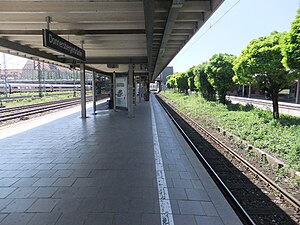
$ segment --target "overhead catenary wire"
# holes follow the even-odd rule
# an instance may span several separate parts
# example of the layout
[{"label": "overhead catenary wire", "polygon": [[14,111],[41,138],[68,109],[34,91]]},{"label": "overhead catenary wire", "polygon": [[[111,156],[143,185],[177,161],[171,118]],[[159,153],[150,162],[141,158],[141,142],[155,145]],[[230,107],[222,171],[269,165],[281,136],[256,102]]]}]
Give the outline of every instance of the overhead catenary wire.
[{"label": "overhead catenary wire", "polygon": [[[175,57],[177,58],[174,58],[174,61],[176,61],[182,57],[187,51],[197,43],[199,43],[197,42],[209,32],[207,31],[210,31],[212,27],[213,27],[227,15],[241,0],[239,0],[233,4],[222,16],[209,26],[210,27],[199,36],[194,39],[195,41],[188,46]],[[300,4],[300,0],[299,0],[299,4]]]}]

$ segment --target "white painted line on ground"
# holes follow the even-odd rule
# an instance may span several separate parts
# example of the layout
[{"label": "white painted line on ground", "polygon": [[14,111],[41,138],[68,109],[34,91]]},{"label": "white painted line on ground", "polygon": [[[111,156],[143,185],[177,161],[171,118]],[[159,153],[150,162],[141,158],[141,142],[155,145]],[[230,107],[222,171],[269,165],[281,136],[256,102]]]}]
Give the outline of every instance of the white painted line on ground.
[{"label": "white painted line on ground", "polygon": [[158,188],[159,198],[160,211],[161,219],[161,225],[174,225],[174,221],[172,211],[167,185],[163,164],[160,148],[157,131],[156,124],[153,107],[151,98],[150,100],[151,109],[152,127],[153,139],[155,160],[156,174]]}]

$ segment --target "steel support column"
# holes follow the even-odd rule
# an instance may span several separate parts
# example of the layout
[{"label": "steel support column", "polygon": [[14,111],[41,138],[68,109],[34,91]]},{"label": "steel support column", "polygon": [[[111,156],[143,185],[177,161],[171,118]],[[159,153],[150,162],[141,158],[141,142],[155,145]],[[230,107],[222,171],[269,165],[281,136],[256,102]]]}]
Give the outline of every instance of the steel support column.
[{"label": "steel support column", "polygon": [[139,76],[139,103],[141,103],[141,102],[142,92],[141,94],[142,90],[142,78],[143,77]]},{"label": "steel support column", "polygon": [[86,96],[85,79],[85,65],[86,64],[82,63],[80,65],[80,76],[81,92],[81,116],[82,118],[86,118],[87,117],[86,114]]},{"label": "steel support column", "polygon": [[113,108],[115,112],[116,110],[116,74],[114,70],[113,75],[113,100],[112,98],[113,104]]},{"label": "steel support column", "polygon": [[96,96],[97,98],[96,93],[96,86],[95,88],[96,80],[96,76],[97,76],[96,72],[93,71],[92,83],[92,87],[93,101],[93,113],[96,114],[96,102],[97,100]]},{"label": "steel support column", "polygon": [[133,65],[131,64],[129,64],[128,82],[128,117],[132,117],[134,116],[133,107]]}]

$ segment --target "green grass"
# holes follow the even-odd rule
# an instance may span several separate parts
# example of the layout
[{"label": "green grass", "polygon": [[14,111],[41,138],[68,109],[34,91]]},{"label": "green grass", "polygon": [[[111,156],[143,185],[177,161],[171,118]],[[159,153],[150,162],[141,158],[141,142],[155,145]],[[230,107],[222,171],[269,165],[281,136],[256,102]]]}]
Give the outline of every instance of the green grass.
[{"label": "green grass", "polygon": [[271,112],[254,108],[251,106],[244,106],[237,104],[233,104],[229,103],[226,105],[219,104],[218,102],[209,102],[196,95],[188,96],[181,94],[170,92],[164,93],[166,94],[160,93],[176,103],[178,108],[194,118],[204,121],[204,126],[214,127],[219,126],[233,134],[238,136],[245,140],[249,143],[256,147],[269,150],[278,154],[287,162],[288,166],[299,171],[300,171],[300,118],[285,115],[281,114],[278,121],[274,120]]}]

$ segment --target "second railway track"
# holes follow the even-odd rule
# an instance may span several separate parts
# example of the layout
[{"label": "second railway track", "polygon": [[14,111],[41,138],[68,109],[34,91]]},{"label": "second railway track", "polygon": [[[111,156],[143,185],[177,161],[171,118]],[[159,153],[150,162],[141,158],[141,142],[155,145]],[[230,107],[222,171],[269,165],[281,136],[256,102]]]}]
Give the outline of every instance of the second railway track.
[{"label": "second railway track", "polygon": [[[222,181],[222,182],[238,202],[238,203],[254,223],[258,225],[293,225],[300,224],[300,201],[283,189],[253,166],[220,141],[195,121],[164,102],[161,98],[157,98],[171,117],[180,128],[188,140],[193,142],[189,144],[193,146],[196,154],[201,155]],[[244,224],[251,224],[246,217]],[[245,216],[241,214],[240,217]]]},{"label": "second railway track", "polygon": [[[7,108],[1,108],[0,111],[0,123],[17,119],[21,119],[25,117],[31,116],[36,114],[43,113],[67,107],[76,105],[80,103],[80,98],[73,98],[71,99],[61,100],[57,101],[34,104],[23,106]],[[90,101],[92,97],[88,97],[87,100]]]}]

